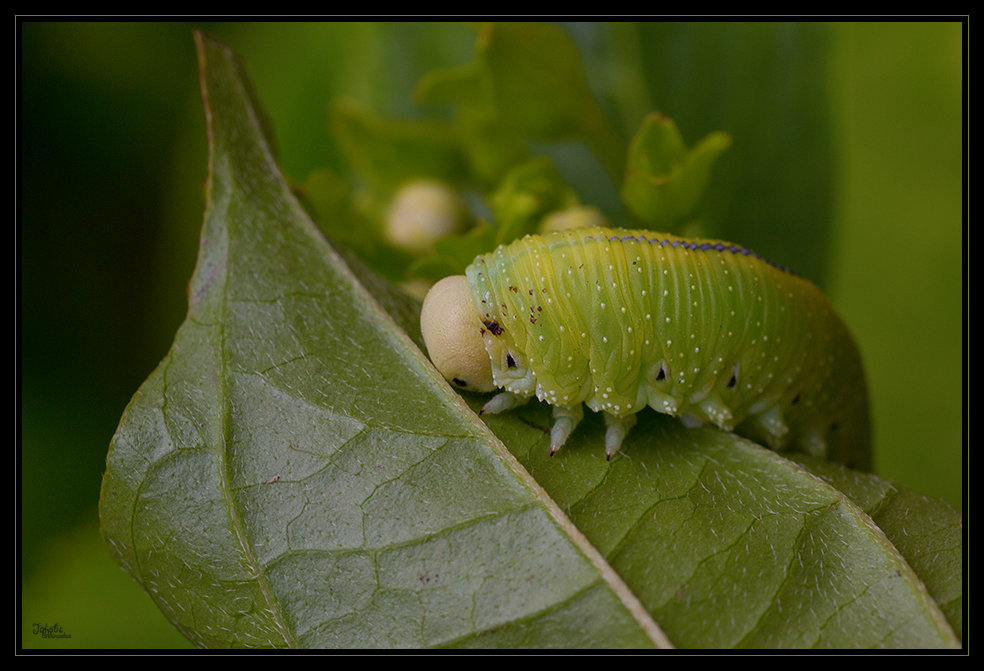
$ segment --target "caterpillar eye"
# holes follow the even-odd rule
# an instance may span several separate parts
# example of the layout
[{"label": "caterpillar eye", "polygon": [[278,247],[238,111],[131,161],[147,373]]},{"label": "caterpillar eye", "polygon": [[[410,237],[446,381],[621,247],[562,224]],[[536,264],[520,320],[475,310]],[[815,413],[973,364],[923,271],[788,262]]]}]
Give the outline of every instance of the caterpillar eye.
[{"label": "caterpillar eye", "polygon": [[728,383],[727,388],[731,389],[736,387],[738,380],[739,367],[736,363],[732,368],[732,373]]}]

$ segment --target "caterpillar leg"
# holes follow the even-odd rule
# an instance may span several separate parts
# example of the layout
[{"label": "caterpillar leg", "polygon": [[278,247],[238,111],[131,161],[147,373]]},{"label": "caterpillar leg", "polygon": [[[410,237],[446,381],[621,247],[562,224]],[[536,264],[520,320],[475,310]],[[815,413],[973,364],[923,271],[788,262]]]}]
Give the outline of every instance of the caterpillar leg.
[{"label": "caterpillar leg", "polygon": [[770,448],[779,452],[789,446],[790,430],[784,419],[781,407],[776,405],[762,413],[754,415],[751,418],[759,433],[761,433]]},{"label": "caterpillar leg", "polygon": [[501,392],[495,396],[484,405],[479,414],[498,414],[526,404],[530,399],[526,397],[519,396],[510,392]]},{"label": "caterpillar leg", "polygon": [[618,451],[624,439],[630,430],[637,422],[637,416],[634,414],[623,417],[618,417],[605,413],[605,421],[607,428],[605,441],[606,451],[606,460],[610,460],[613,454]]},{"label": "caterpillar leg", "polygon": [[701,401],[700,406],[701,411],[716,425],[720,428],[726,431],[730,431],[734,429],[733,420],[733,416],[730,409],[720,398],[717,394],[715,394]]},{"label": "caterpillar leg", "polygon": [[826,459],[828,455],[828,444],[822,432],[818,430],[812,430],[803,435],[799,442],[802,449],[811,456],[823,459]]},{"label": "caterpillar leg", "polygon": [[679,415],[679,420],[683,423],[685,427],[693,429],[694,428],[701,428],[705,422],[702,419],[690,413],[685,412]]},{"label": "caterpillar leg", "polygon": [[564,408],[556,405],[553,410],[554,424],[551,430],[551,456],[564,445],[573,430],[583,418],[583,407],[580,403],[572,408]]}]

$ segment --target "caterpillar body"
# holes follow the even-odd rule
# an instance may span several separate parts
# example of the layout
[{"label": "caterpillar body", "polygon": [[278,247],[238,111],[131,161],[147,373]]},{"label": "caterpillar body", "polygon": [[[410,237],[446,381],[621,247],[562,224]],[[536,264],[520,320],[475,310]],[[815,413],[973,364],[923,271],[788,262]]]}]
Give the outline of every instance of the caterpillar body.
[{"label": "caterpillar body", "polygon": [[424,302],[421,320],[427,350],[439,371],[458,388],[475,391],[504,390],[487,403],[482,412],[503,412],[536,397],[555,406],[550,453],[560,449],[583,416],[582,404],[605,415],[607,458],[615,454],[643,407],[679,417],[690,427],[708,422],[780,449],[791,446],[815,456],[827,456],[863,468],[870,466],[870,432],[866,385],[859,351],[845,326],[818,287],[783,267],[771,264],[744,247],[717,240],[694,240],[642,230],[588,228],[529,236],[476,258],[464,275],[446,278],[433,287]]}]

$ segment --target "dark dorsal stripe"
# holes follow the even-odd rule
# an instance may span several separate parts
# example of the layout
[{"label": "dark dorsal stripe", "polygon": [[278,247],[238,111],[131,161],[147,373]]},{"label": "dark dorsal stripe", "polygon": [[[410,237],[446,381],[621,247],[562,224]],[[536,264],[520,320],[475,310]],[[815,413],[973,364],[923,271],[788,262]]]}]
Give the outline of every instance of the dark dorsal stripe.
[{"label": "dark dorsal stripe", "polygon": [[588,235],[584,240],[607,240],[611,242],[628,242],[633,241],[664,246],[669,245],[674,248],[679,247],[696,251],[711,251],[728,252],[753,257],[781,271],[794,276],[800,276],[796,272],[785,266],[770,261],[762,257],[753,251],[737,245],[718,242],[719,243],[689,241],[681,239],[673,240],[666,239],[628,236],[621,237],[617,236],[608,237],[604,236],[593,237]]}]

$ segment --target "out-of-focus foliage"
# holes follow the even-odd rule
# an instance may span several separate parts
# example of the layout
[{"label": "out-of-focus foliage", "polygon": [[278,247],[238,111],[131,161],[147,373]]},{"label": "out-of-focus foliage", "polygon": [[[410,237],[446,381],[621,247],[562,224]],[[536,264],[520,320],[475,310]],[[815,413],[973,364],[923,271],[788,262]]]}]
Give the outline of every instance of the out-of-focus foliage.
[{"label": "out-of-focus foliage", "polygon": [[[414,93],[418,103],[452,105],[452,122],[386,120],[348,100],[334,104],[331,126],[346,162],[345,173],[353,180],[351,202],[358,202],[361,218],[353,217],[344,199],[337,198],[337,179],[308,180],[298,190],[312,205],[311,214],[335,237],[356,247],[377,271],[394,280],[416,276],[437,279],[447,273],[460,274],[476,255],[539,230],[544,218],[582,204],[576,189],[567,183],[548,155],[532,155],[531,141],[552,142],[578,141],[590,149],[616,186],[622,184],[622,199],[636,218],[625,226],[677,232],[696,215],[708,187],[712,165],[731,142],[727,133],[712,133],[689,152],[674,123],[656,112],[646,117],[631,143],[621,137],[589,86],[575,42],[560,28],[549,24],[484,23],[476,27],[475,59],[467,65],[424,73]],[[449,187],[472,189],[490,211],[495,237],[486,236],[487,224],[479,222],[476,234],[435,236],[434,245],[420,244],[416,261],[402,261],[387,249],[395,242],[391,203],[397,190],[419,179],[444,181]]]},{"label": "out-of-focus foliage", "polygon": [[671,119],[653,113],[647,117],[631,143],[625,181],[622,188],[622,197],[631,212],[656,230],[673,230],[678,223],[685,220],[696,212],[709,182],[711,168],[719,155],[731,145],[731,137],[724,133],[711,133],[691,151],[687,150],[678,129]]}]

